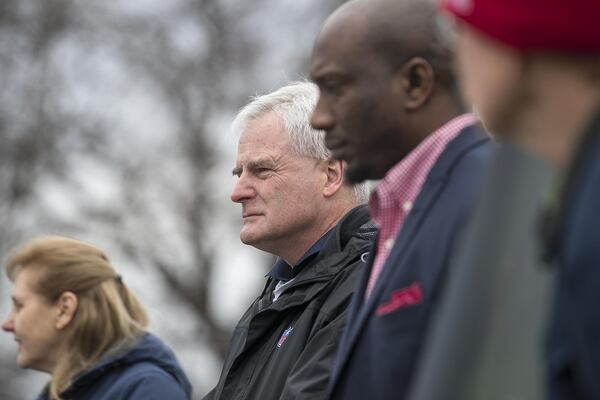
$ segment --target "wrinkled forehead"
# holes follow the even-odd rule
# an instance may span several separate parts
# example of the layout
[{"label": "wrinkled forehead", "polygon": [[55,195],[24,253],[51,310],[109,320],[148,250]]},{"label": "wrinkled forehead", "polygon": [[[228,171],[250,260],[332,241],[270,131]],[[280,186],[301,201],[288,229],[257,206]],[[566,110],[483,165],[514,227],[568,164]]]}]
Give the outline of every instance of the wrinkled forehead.
[{"label": "wrinkled forehead", "polygon": [[241,133],[238,142],[238,147],[250,145],[257,146],[265,145],[270,143],[280,146],[290,141],[289,135],[283,121],[275,111],[269,111],[269,112],[258,117],[249,120]]},{"label": "wrinkled forehead", "polygon": [[290,137],[283,123],[275,113],[270,113],[262,117],[249,121],[238,140],[237,155],[238,162],[251,157],[264,156],[282,154],[288,154],[292,152],[292,146]]}]

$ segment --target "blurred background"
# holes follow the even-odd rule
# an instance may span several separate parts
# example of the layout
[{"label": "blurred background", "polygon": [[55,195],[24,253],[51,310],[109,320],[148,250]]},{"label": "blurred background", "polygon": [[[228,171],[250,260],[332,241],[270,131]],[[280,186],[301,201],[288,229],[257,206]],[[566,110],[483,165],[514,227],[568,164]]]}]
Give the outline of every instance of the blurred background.
[{"label": "blurred background", "polygon": [[[93,0],[3,0],[0,6],[0,256],[4,261],[11,249],[40,234],[62,234],[86,240],[104,249],[150,312],[152,329],[174,348],[194,385],[194,398],[200,398],[216,383],[233,325],[259,291],[272,258],[239,242],[240,210],[229,199],[236,145],[228,124],[251,95],[267,93],[292,80],[302,79],[307,76],[312,43],[325,17],[343,0]],[[0,398],[4,400],[35,398],[49,375],[15,368],[16,347],[11,334],[0,334]],[[0,282],[0,312],[3,321],[9,311],[10,284],[2,271]]]}]

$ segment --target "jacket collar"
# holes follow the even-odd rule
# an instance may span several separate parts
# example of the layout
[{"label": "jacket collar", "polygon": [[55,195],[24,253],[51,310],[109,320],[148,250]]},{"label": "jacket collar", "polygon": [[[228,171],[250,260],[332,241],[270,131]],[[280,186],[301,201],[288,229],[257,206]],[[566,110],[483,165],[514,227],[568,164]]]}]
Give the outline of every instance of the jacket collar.
[{"label": "jacket collar", "polygon": [[461,132],[455,139],[450,142],[445,150],[440,156],[427,178],[426,182],[430,183],[448,176],[452,172],[454,165],[460,161],[462,155],[471,150],[472,148],[490,140],[489,136],[485,131],[480,122],[464,128]]},{"label": "jacket collar", "polygon": [[[146,333],[138,339],[134,341],[126,341],[120,342],[111,348],[103,358],[90,368],[75,377],[73,383],[61,396],[68,398],[73,397],[81,387],[85,387],[90,382],[96,380],[104,374],[111,370],[112,366],[132,364],[143,361],[151,362],[171,375],[189,395],[192,390],[191,384],[183,371],[177,362],[175,357],[171,350],[157,337],[150,333]],[[37,399],[43,400],[48,399],[48,386]]]},{"label": "jacket collar", "polygon": [[336,273],[341,268],[345,266],[344,260],[359,257],[364,250],[369,247],[376,234],[377,230],[376,226],[372,222],[366,205],[360,205],[349,211],[338,223],[331,232],[330,238],[325,244],[319,253],[310,264],[312,264],[300,272],[297,278],[298,281],[321,276],[330,276]]},{"label": "jacket collar", "polygon": [[331,235],[332,235],[333,229],[323,235],[317,242],[313,244],[293,267],[280,257],[278,257],[270,272],[266,276],[273,278],[274,280],[286,282],[296,277],[301,270],[314,258],[315,258],[324,246]]},{"label": "jacket collar", "polygon": [[[327,282],[330,278],[356,259],[361,258],[369,249],[377,231],[375,226],[371,221],[366,205],[360,205],[349,211],[331,231],[328,239],[317,255],[299,272],[294,281],[278,301],[273,303],[269,295],[277,284],[273,279],[269,279],[258,302],[259,311],[269,308],[275,310],[281,310],[309,301],[323,289],[323,285],[314,285],[319,281]],[[305,290],[296,290],[292,293],[291,289],[309,285]],[[285,294],[290,294],[284,298]]]}]

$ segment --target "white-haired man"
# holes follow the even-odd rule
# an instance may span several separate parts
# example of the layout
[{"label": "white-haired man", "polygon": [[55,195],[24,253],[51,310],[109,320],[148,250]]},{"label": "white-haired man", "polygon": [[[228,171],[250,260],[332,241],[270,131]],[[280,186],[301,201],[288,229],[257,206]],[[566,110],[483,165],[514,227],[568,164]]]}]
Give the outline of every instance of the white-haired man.
[{"label": "white-haired man", "polygon": [[254,98],[236,117],[233,126],[239,137],[237,158],[233,174],[239,178],[231,195],[232,202],[241,203],[243,223],[240,236],[242,242],[279,257],[269,273],[265,288],[243,316],[235,329],[219,382],[204,399],[318,399],[324,397],[334,356],[341,333],[346,321],[346,312],[358,274],[375,231],[364,205],[369,193],[364,185],[352,187],[345,185],[343,178],[345,166],[341,161],[333,160],[324,144],[324,134],[310,128],[309,120],[318,98],[318,90],[312,83],[300,82],[282,88],[270,94]]}]

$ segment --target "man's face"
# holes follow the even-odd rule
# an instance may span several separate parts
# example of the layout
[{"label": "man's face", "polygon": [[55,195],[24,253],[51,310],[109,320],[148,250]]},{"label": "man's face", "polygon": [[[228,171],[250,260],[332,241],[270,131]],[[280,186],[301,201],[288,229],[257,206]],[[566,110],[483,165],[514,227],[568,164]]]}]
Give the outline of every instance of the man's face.
[{"label": "man's face", "polygon": [[231,194],[231,200],[242,205],[243,226],[240,235],[241,242],[280,256],[280,250],[308,234],[316,224],[323,197],[321,191],[322,182],[324,178],[321,167],[324,162],[294,154],[289,137],[281,121],[273,111],[248,123],[239,141],[236,165],[233,172],[239,178]]},{"label": "man's face", "polygon": [[346,177],[349,183],[355,183],[370,179],[378,179],[384,176],[387,171],[411,150],[402,126],[401,90],[393,79],[393,72],[385,62],[371,51],[358,30],[346,23],[346,27],[325,27],[316,42],[313,52],[311,67],[311,78],[320,88],[320,96],[311,120],[311,126],[326,131],[326,145],[331,150],[333,157],[347,162]]},{"label": "man's face", "polygon": [[525,99],[523,95],[526,84],[522,79],[522,65],[516,52],[485,37],[467,26],[461,26],[458,32],[456,65],[463,93],[468,101],[473,104],[477,112],[489,130],[496,135],[503,136],[511,135],[514,128],[514,124],[518,119],[521,108],[519,103]]},{"label": "man's face", "polygon": [[13,306],[9,315],[2,325],[3,330],[13,334],[18,346],[17,364],[22,368],[29,368],[47,372],[51,372],[56,364],[64,337],[54,324],[57,315],[58,305],[49,304],[44,298],[31,289],[33,283],[38,277],[39,271],[33,268],[25,268],[17,276],[12,294]]}]

